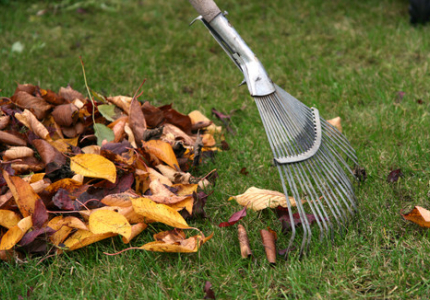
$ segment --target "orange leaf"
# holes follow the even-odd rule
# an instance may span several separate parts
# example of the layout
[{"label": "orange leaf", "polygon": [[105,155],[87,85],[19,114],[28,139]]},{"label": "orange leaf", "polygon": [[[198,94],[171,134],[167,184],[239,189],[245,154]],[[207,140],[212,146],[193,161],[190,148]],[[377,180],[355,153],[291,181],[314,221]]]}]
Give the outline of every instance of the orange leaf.
[{"label": "orange leaf", "polygon": [[70,166],[71,170],[86,177],[96,178],[100,178],[105,179],[115,184],[116,178],[116,167],[112,162],[100,155],[94,154],[79,154],[70,158],[71,162]]},{"label": "orange leaf", "polygon": [[162,204],[157,204],[153,201],[147,198],[141,197],[137,198],[131,199],[134,209],[136,213],[144,216],[156,222],[160,222],[173,227],[182,228],[189,228],[189,226],[181,215],[174,209],[166,205]]},{"label": "orange leaf", "polygon": [[17,225],[18,223],[21,219],[15,212],[7,210],[0,210],[0,225],[9,229]]},{"label": "orange leaf", "polygon": [[76,232],[65,241],[64,244],[68,249],[69,250],[75,250],[86,246],[104,239],[114,236],[118,235],[115,233],[110,232],[102,234],[95,234],[90,231],[84,230],[79,230]]},{"label": "orange leaf", "polygon": [[17,242],[19,242],[27,231],[32,227],[32,218],[33,217],[29,216],[19,221],[18,224],[8,230],[3,236],[1,240],[0,246],[0,250],[8,250],[15,246]]},{"label": "orange leaf", "polygon": [[176,157],[172,148],[170,144],[160,140],[149,140],[151,141],[143,142],[142,146],[145,150],[147,152],[153,155],[173,168],[175,168],[179,166]]},{"label": "orange leaf", "polygon": [[410,212],[406,214],[402,214],[402,215],[405,219],[413,222],[417,224],[422,227],[429,228],[430,228],[430,211],[419,206],[415,206],[413,210]]},{"label": "orange leaf", "polygon": [[3,176],[5,179],[9,188],[11,191],[21,213],[25,217],[29,216],[33,213],[35,206],[36,200],[40,198],[34,191],[30,184],[25,181],[17,176],[10,176],[7,172],[3,170]]},{"label": "orange leaf", "polygon": [[92,233],[97,234],[113,233],[117,233],[123,236],[127,239],[130,239],[132,233],[131,230],[131,226],[125,217],[117,212],[109,210],[99,210],[92,212],[89,218],[89,228]]},{"label": "orange leaf", "polygon": [[141,247],[140,248],[145,250],[159,252],[189,253],[197,252],[202,245],[207,241],[212,238],[213,234],[206,238],[205,238],[200,235],[198,235],[185,239],[185,234],[178,233],[176,229],[172,231],[170,231],[159,233],[153,237],[158,240],[146,244]]}]

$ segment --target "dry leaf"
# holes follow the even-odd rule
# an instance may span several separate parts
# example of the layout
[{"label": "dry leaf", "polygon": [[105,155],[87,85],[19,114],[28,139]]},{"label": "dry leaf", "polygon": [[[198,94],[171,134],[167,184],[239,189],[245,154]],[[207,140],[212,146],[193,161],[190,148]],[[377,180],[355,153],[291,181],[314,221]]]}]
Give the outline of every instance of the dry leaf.
[{"label": "dry leaf", "polygon": [[182,228],[189,228],[189,226],[181,215],[174,209],[166,205],[162,204],[158,204],[148,198],[142,197],[132,199],[133,207],[136,213],[156,222],[160,222],[173,227]]},{"label": "dry leaf", "polygon": [[174,231],[169,231],[160,233],[154,236],[156,241],[148,243],[139,248],[146,250],[158,252],[183,253],[190,253],[197,252],[202,245],[208,240],[212,238],[213,234],[206,238],[204,238],[200,235],[198,235],[185,239],[185,234],[184,234],[177,230],[172,230]]},{"label": "dry leaf", "polygon": [[6,210],[0,210],[0,226],[2,226],[9,229],[17,225],[18,223],[21,219],[19,215],[12,211]]},{"label": "dry leaf", "polygon": [[3,176],[6,181],[8,186],[11,191],[21,213],[25,217],[32,215],[34,211],[36,201],[40,198],[34,191],[30,184],[21,178],[17,176],[11,176],[3,169]]},{"label": "dry leaf", "polygon": [[116,168],[114,164],[110,161],[100,155],[94,154],[79,154],[70,158],[71,164],[70,166],[71,170],[86,177],[94,178],[98,178],[105,179],[113,183],[117,182],[116,181]]},{"label": "dry leaf", "polygon": [[[280,206],[284,207],[288,207],[286,198],[284,194],[276,191],[261,189],[254,187],[252,187],[247,190],[243,194],[231,197],[229,200],[234,199],[241,205],[252,209],[256,211],[264,209],[268,207],[273,208]],[[293,197],[289,197],[289,201],[291,206],[297,206]]]},{"label": "dry leaf", "polygon": [[0,250],[8,250],[15,246],[22,238],[27,231],[32,227],[32,220],[31,216],[28,216],[21,220],[13,227],[8,230],[3,236],[1,240],[0,246]]},{"label": "dry leaf", "polygon": [[248,236],[246,231],[243,225],[239,224],[238,227],[238,236],[240,247],[241,254],[242,258],[248,258],[252,256],[252,252],[250,246]]},{"label": "dry leaf", "polygon": [[17,147],[12,147],[5,151],[3,155],[3,160],[7,161],[21,158],[28,157],[32,157],[34,153],[34,152],[31,148],[23,146],[19,146]]},{"label": "dry leaf", "polygon": [[276,264],[276,253],[275,238],[274,234],[270,231],[266,230],[260,230],[261,237],[263,241],[263,243],[268,261],[272,264]]},{"label": "dry leaf", "polygon": [[413,222],[417,224],[422,227],[429,228],[430,228],[430,211],[424,208],[419,206],[415,206],[413,210],[410,212],[406,214],[402,214],[402,215],[405,219]]},{"label": "dry leaf", "polygon": [[126,218],[122,215],[114,211],[106,210],[98,210],[90,214],[89,220],[89,228],[91,232],[95,234],[116,233],[124,236],[127,240],[130,239],[132,233],[131,230],[131,226],[128,222]]},{"label": "dry leaf", "polygon": [[115,233],[110,232],[102,234],[95,234],[90,231],[86,230],[79,230],[76,232],[67,239],[64,243],[65,247],[69,250],[75,250],[86,246],[104,239],[114,236],[118,235]]},{"label": "dry leaf", "polygon": [[127,238],[123,236],[122,239],[124,243],[130,243],[130,241],[146,229],[149,226],[145,223],[139,223],[132,225],[131,230],[131,236],[128,238]]},{"label": "dry leaf", "polygon": [[21,114],[17,113],[16,112],[15,117],[28,128],[36,134],[36,135],[45,140],[50,140],[49,132],[48,131],[45,127],[36,117],[32,112],[26,109]]},{"label": "dry leaf", "polygon": [[334,126],[336,128],[341,132],[342,132],[341,119],[340,117],[337,117],[330,120],[327,120],[327,122]]},{"label": "dry leaf", "polygon": [[159,159],[167,164],[173,168],[178,168],[179,166],[178,162],[175,155],[171,145],[170,144],[160,140],[152,140],[142,143],[142,147],[144,148],[146,152],[152,154]]}]

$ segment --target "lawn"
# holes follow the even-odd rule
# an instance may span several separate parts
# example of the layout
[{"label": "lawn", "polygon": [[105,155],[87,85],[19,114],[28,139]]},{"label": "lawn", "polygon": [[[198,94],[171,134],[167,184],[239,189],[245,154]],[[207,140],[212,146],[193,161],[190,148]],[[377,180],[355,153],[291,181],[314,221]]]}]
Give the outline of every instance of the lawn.
[{"label": "lawn", "polygon": [[[211,281],[217,299],[428,299],[430,295],[430,232],[404,220],[400,213],[419,205],[430,209],[430,27],[413,27],[408,22],[407,1],[397,0],[330,1],[316,0],[292,1],[218,0],[218,6],[229,13],[228,18],[263,63],[274,82],[309,106],[316,106],[326,119],[341,116],[344,132],[357,152],[360,163],[366,170],[368,179],[357,188],[359,214],[350,222],[344,236],[336,235],[334,242],[313,240],[308,254],[301,258],[293,252],[285,262],[279,255],[276,267],[268,265],[258,230],[270,227],[279,233],[278,247],[285,247],[289,238],[280,233],[281,227],[273,211],[251,212],[241,222],[248,230],[254,260],[241,259],[235,226],[220,229],[217,225],[242,208],[233,201],[227,201],[230,196],[240,194],[252,186],[281,191],[277,171],[272,165],[272,156],[258,112],[245,86],[239,86],[242,76],[201,24],[188,25],[196,15],[188,1],[129,1],[111,0],[1,1],[0,5],[0,97],[11,97],[18,83],[31,83],[55,91],[69,84],[82,93],[86,92],[79,56],[84,60],[89,87],[105,95],[132,95],[146,77],[142,98],[157,106],[172,103],[179,112],[187,113],[197,109],[210,117],[212,107],[226,113],[235,110],[230,124],[237,134],[224,133],[231,150],[218,153],[214,162],[209,162],[199,171],[203,174],[217,168],[219,176],[214,192],[209,198],[206,209],[209,218],[190,222],[208,234],[214,231],[214,238],[205,244],[197,254],[166,254],[135,250],[108,257],[103,252],[115,252],[128,247],[117,237],[38,263],[40,258],[29,259],[25,264],[0,263],[0,298],[63,299],[202,299],[205,281]],[[150,240],[160,227],[153,226],[131,243],[139,247]],[[395,184],[387,182],[388,173],[401,168],[403,175]],[[244,166],[249,173],[245,176],[239,172]]]}]

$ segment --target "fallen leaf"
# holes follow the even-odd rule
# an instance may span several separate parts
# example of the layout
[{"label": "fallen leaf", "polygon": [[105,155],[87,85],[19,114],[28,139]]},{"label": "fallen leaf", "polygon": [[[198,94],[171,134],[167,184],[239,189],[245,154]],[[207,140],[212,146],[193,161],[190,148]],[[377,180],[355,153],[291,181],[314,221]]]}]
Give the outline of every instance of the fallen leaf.
[{"label": "fallen leaf", "polygon": [[238,227],[238,236],[241,254],[242,258],[248,258],[252,256],[252,252],[250,247],[249,240],[245,227],[243,225],[239,224]]},{"label": "fallen leaf", "polygon": [[48,112],[51,108],[51,105],[47,103],[43,98],[35,97],[23,91],[16,92],[11,98],[12,102],[22,109],[31,111],[35,115],[38,120],[42,120],[46,116]]},{"label": "fallen leaf", "polygon": [[[268,207],[273,208],[280,206],[284,207],[288,207],[286,198],[284,194],[276,191],[261,189],[254,187],[252,187],[247,190],[243,194],[231,197],[229,200],[234,199],[238,202],[237,203],[248,208],[250,208],[256,211],[264,209]],[[289,201],[292,208],[297,205],[293,197],[289,197]]]},{"label": "fallen leaf", "polygon": [[419,206],[415,206],[413,210],[408,213],[402,215],[405,220],[408,220],[413,222],[417,224],[422,227],[429,228],[430,228],[430,211],[424,208]]},{"label": "fallen leaf", "polygon": [[2,237],[0,245],[0,250],[8,250],[15,246],[22,238],[27,231],[32,227],[32,223],[31,216],[28,216],[21,220],[13,227],[8,230]]},{"label": "fallen leaf", "polygon": [[115,233],[120,234],[128,240],[130,239],[132,233],[131,230],[131,226],[128,222],[126,218],[122,215],[114,211],[106,210],[98,210],[90,214],[89,220],[89,229],[92,233],[96,234]]},{"label": "fallen leaf", "polygon": [[12,211],[8,210],[0,210],[0,226],[4,227],[8,229],[12,228],[12,227],[16,226],[21,219],[19,215],[16,213]]},{"label": "fallen leaf", "polygon": [[75,250],[86,246],[104,239],[118,235],[116,233],[108,232],[109,233],[97,234],[90,232],[92,231],[84,230],[79,230],[73,234],[66,240],[65,239],[64,246],[70,250]]},{"label": "fallen leaf", "polygon": [[133,198],[131,199],[135,212],[147,218],[156,222],[160,222],[173,227],[182,228],[189,228],[189,226],[181,215],[177,211],[170,207],[166,205],[162,204],[158,204],[151,200],[147,198],[143,197]]},{"label": "fallen leaf", "polygon": [[130,241],[146,229],[148,226],[147,224],[142,222],[143,223],[139,223],[132,225],[131,230],[131,234],[129,238],[127,238],[123,236],[122,239],[124,243],[130,243]]},{"label": "fallen leaf", "polygon": [[233,225],[246,216],[246,211],[247,207],[245,206],[243,209],[235,213],[229,218],[228,222],[223,222],[219,224],[219,227],[228,227]]},{"label": "fallen leaf", "polygon": [[265,249],[267,260],[268,258],[269,263],[273,265],[276,264],[276,254],[275,237],[273,233],[271,231],[267,230],[260,230],[261,237],[263,242],[263,245]]},{"label": "fallen leaf", "polygon": [[179,165],[171,145],[168,143],[164,142],[160,140],[149,140],[151,141],[144,142],[143,141],[142,146],[145,150],[145,152],[152,154],[159,159],[167,164],[173,168],[175,168],[179,167]]},{"label": "fallen leaf", "polygon": [[100,155],[94,154],[79,154],[75,156],[70,158],[71,163],[70,166],[71,170],[86,177],[94,178],[98,178],[105,179],[113,183],[117,182],[116,181],[116,168],[114,164],[110,161]]},{"label": "fallen leaf", "polygon": [[204,289],[204,292],[205,294],[203,299],[216,299],[214,291],[212,289],[212,285],[210,281],[206,281]]},{"label": "fallen leaf", "polygon": [[95,133],[96,138],[97,136],[97,142],[98,146],[102,146],[103,142],[105,141],[109,142],[114,141],[115,137],[115,136],[112,130],[105,125],[100,123],[94,123],[93,126]]},{"label": "fallen leaf", "polygon": [[34,191],[30,184],[21,178],[17,176],[10,176],[4,169],[2,175],[6,181],[8,186],[11,191],[21,213],[25,217],[31,216],[34,212],[36,201],[40,198]]},{"label": "fallen leaf", "polygon": [[185,253],[190,253],[197,252],[202,245],[208,240],[212,238],[213,234],[206,238],[204,238],[200,235],[198,235],[185,239],[185,234],[178,233],[178,230],[172,230],[174,231],[163,232],[155,235],[154,237],[156,241],[148,243],[139,248],[146,250],[158,252]]},{"label": "fallen leaf", "polygon": [[34,152],[31,148],[23,146],[19,146],[17,147],[12,147],[5,151],[3,155],[3,160],[7,161],[21,158],[28,157],[32,157],[34,153]]},{"label": "fallen leaf", "polygon": [[403,176],[401,169],[397,169],[392,171],[391,171],[388,176],[387,179],[388,182],[391,183],[397,182],[399,179],[399,178]]}]

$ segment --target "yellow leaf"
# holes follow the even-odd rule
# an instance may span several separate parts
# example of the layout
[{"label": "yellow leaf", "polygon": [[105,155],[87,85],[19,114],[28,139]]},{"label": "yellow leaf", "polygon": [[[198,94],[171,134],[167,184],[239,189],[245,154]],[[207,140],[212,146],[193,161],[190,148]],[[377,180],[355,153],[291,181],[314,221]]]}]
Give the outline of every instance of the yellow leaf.
[{"label": "yellow leaf", "polygon": [[206,238],[205,238],[200,235],[198,235],[185,239],[185,234],[176,230],[172,231],[162,232],[153,236],[155,237],[156,241],[148,243],[139,248],[146,250],[158,252],[190,253],[197,252],[202,245],[207,241],[212,238],[213,234]]},{"label": "yellow leaf", "polygon": [[180,196],[192,195],[194,193],[192,192],[197,192],[198,186],[198,184],[175,184],[171,186],[176,189],[177,189],[176,195]]},{"label": "yellow leaf", "polygon": [[143,141],[142,146],[145,150],[147,152],[153,155],[173,168],[179,167],[176,157],[172,148],[170,144],[160,140],[149,140],[151,141],[144,142]]},{"label": "yellow leaf", "polygon": [[189,196],[191,197],[187,197],[185,200],[169,205],[169,206],[177,211],[182,211],[180,210],[186,209],[187,211],[190,215],[192,214],[194,201],[193,197]]},{"label": "yellow leaf", "polygon": [[8,230],[3,236],[1,240],[0,246],[0,250],[8,250],[15,246],[17,242],[19,242],[27,231],[32,227],[32,218],[33,217],[29,216],[21,220],[13,227]]},{"label": "yellow leaf", "polygon": [[112,233],[117,233],[123,236],[127,239],[130,239],[131,235],[131,226],[125,217],[117,212],[109,210],[98,210],[90,214],[89,220],[89,228],[92,233],[97,234],[102,234],[111,232]]},{"label": "yellow leaf", "polygon": [[406,214],[402,214],[402,215],[405,219],[413,222],[417,224],[422,227],[429,228],[430,228],[430,211],[419,206],[415,206],[413,210],[410,212]]},{"label": "yellow leaf", "polygon": [[17,225],[21,218],[14,212],[13,211],[5,210],[0,210],[0,225],[9,229]]},{"label": "yellow leaf", "polygon": [[[286,198],[284,194],[276,191],[261,189],[254,187],[252,187],[247,190],[243,194],[231,197],[229,200],[234,199],[241,205],[252,209],[256,211],[264,209],[268,207],[272,208],[276,208],[277,206],[288,207]],[[296,206],[296,203],[293,197],[289,197],[288,202],[289,200],[291,207]]]},{"label": "yellow leaf", "polygon": [[15,113],[15,118],[16,118],[23,124],[41,138],[47,140],[51,140],[49,133],[45,126],[40,122],[32,112],[26,109],[25,109],[23,113]]},{"label": "yellow leaf", "polygon": [[63,216],[57,216],[50,220],[47,226],[57,231],[53,233],[53,234],[49,236],[50,239],[53,244],[58,246],[58,245],[64,241],[71,232],[74,229],[70,227],[65,225],[64,222]]},{"label": "yellow leaf", "polygon": [[40,198],[35,192],[29,183],[17,176],[10,176],[7,172],[3,170],[3,176],[16,202],[21,213],[25,217],[29,216],[33,213],[36,201],[36,200]]},{"label": "yellow leaf", "polygon": [[68,249],[69,250],[75,250],[86,246],[104,239],[117,235],[116,233],[108,232],[109,233],[99,234],[95,234],[90,231],[84,230],[78,230],[65,241],[64,244]]},{"label": "yellow leaf", "polygon": [[100,155],[94,154],[79,154],[70,158],[71,162],[71,170],[86,177],[96,178],[100,178],[105,179],[115,184],[116,178],[116,167],[112,162]]},{"label": "yellow leaf", "polygon": [[130,198],[131,197],[133,197],[133,195],[129,193],[125,192],[124,193],[112,194],[105,196],[100,202],[106,205],[111,206],[128,207],[132,205]]},{"label": "yellow leaf", "polygon": [[136,213],[144,216],[156,222],[160,222],[173,227],[182,228],[190,228],[186,222],[182,216],[174,209],[166,205],[162,204],[157,204],[153,201],[147,198],[140,197],[138,198],[131,199],[134,209]]},{"label": "yellow leaf", "polygon": [[131,235],[128,239],[124,237],[122,237],[123,242],[126,243],[130,243],[130,241],[144,230],[146,229],[148,225],[145,223],[138,223],[134,225],[132,225],[131,231]]},{"label": "yellow leaf", "polygon": [[49,193],[55,193],[61,188],[66,190],[70,193],[79,188],[82,186],[82,183],[78,181],[68,178],[63,178],[49,185],[45,190]]}]

